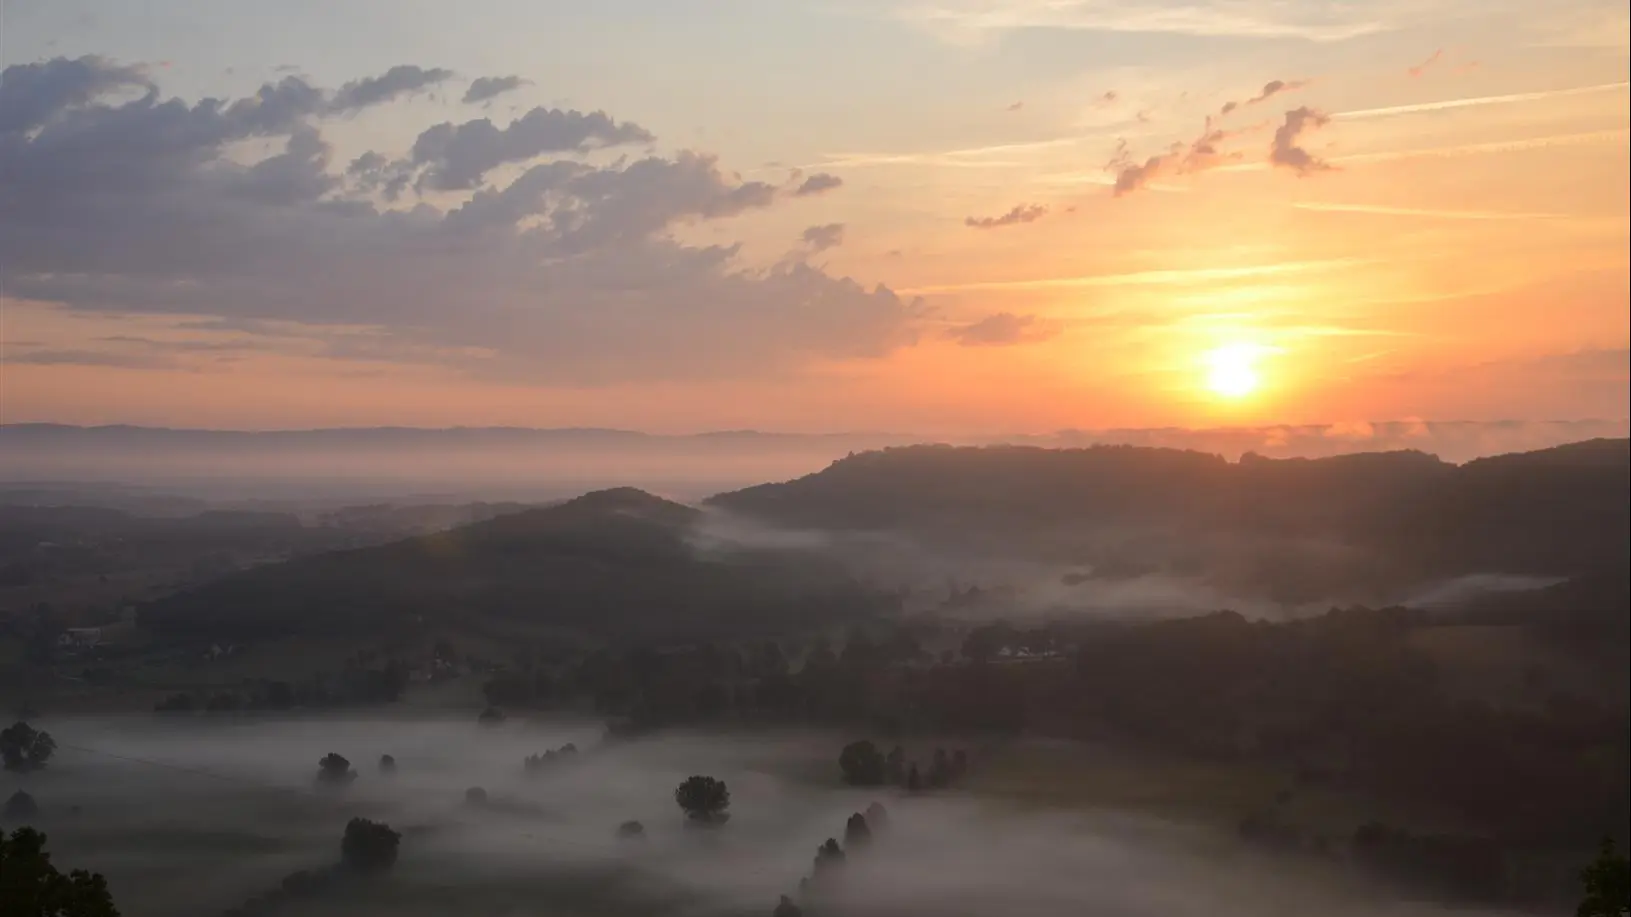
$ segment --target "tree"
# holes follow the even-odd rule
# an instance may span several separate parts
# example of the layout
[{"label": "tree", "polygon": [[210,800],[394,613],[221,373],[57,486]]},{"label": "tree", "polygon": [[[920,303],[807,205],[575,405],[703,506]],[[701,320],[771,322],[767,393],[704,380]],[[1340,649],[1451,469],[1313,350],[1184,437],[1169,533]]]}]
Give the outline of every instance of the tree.
[{"label": "tree", "polygon": [[7,801],[4,808],[4,815],[9,819],[22,819],[31,818],[39,814],[39,806],[32,795],[22,790],[17,790]]},{"label": "tree", "polygon": [[918,792],[922,787],[922,780],[916,763],[915,762],[910,765],[907,776],[906,783],[906,788],[911,792]]},{"label": "tree", "polygon": [[387,775],[394,774],[397,768],[397,763],[393,756],[389,754],[384,754],[379,758],[378,768],[381,774]]},{"label": "tree", "polygon": [[950,760],[943,748],[938,748],[934,751],[928,778],[928,785],[932,788],[943,788],[950,782],[951,772]]},{"label": "tree", "polygon": [[852,851],[868,845],[872,839],[872,833],[866,817],[859,813],[855,813],[850,816],[846,823],[844,839],[844,846]]},{"label": "tree", "polygon": [[645,830],[643,824],[635,819],[621,823],[617,830],[617,838],[624,840],[644,839],[645,835]]},{"label": "tree", "polygon": [[788,896],[782,895],[773,913],[772,917],[802,917],[803,911]]},{"label": "tree", "polygon": [[341,858],[344,865],[353,871],[362,874],[378,874],[389,871],[394,865],[397,859],[401,835],[387,825],[359,817],[353,819],[347,824],[341,846]]},{"label": "tree", "polygon": [[503,723],[506,717],[502,710],[493,706],[489,706],[482,711],[478,718],[478,723],[484,726],[494,726]]},{"label": "tree", "polygon": [[464,798],[466,805],[475,808],[485,807],[488,802],[488,794],[484,788],[478,786],[467,788]]},{"label": "tree", "polygon": [[889,817],[886,809],[881,803],[872,802],[865,811],[865,818],[870,830],[882,834],[888,829]]},{"label": "tree", "polygon": [[726,811],[730,803],[730,794],[724,782],[710,776],[695,775],[686,779],[675,791],[676,802],[691,820],[701,823],[721,823],[727,818]]},{"label": "tree", "polygon": [[1627,856],[1617,853],[1613,839],[1606,838],[1602,841],[1598,858],[1582,871],[1580,878],[1585,888],[1585,896],[1576,911],[1577,917],[1624,917],[1631,912],[1631,882]]},{"label": "tree", "polygon": [[319,760],[319,771],[317,779],[319,783],[332,786],[346,785],[356,778],[356,772],[352,770],[348,759],[336,753],[331,752]]},{"label": "tree", "polygon": [[847,859],[845,852],[840,846],[836,839],[829,838],[824,844],[819,847],[814,862],[814,877],[819,880],[833,871],[842,867]]},{"label": "tree", "polygon": [[0,901],[5,917],[120,917],[103,876],[82,870],[73,870],[64,876],[52,863],[45,847],[47,837],[31,828],[19,828],[8,837],[0,832]]},{"label": "tree", "polygon": [[42,769],[56,750],[56,744],[48,733],[33,728],[26,723],[20,721],[5,729],[0,731],[0,756],[7,771],[28,772]]},{"label": "tree", "polygon": [[904,783],[906,762],[904,749],[896,744],[885,758],[887,781],[892,784],[897,785]]},{"label": "tree", "polygon": [[886,760],[873,743],[865,739],[846,745],[839,756],[839,764],[845,781],[851,785],[862,786],[874,786],[883,784],[886,780],[888,771]]}]

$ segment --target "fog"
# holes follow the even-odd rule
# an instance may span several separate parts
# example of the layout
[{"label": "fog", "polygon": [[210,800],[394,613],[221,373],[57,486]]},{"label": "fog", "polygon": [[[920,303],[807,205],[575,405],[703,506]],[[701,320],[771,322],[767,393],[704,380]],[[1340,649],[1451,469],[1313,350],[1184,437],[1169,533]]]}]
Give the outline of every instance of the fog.
[{"label": "fog", "polygon": [[[793,894],[823,840],[843,836],[845,818],[876,800],[888,807],[889,824],[869,849],[852,851],[842,875],[822,893],[846,915],[1051,915],[1077,913],[1122,917],[1246,917],[1440,914],[1433,906],[1401,902],[1361,883],[1335,861],[1276,862],[1211,829],[1092,809],[1033,810],[976,789],[907,797],[842,788],[836,778],[836,735],[672,735],[599,747],[599,724],[565,721],[480,727],[473,723],[415,719],[254,721],[226,724],[109,718],[44,721],[62,747],[48,771],[27,777],[58,863],[103,871],[126,917],[211,915],[275,886],[282,875],[335,863],[343,824],[355,814],[385,820],[404,833],[400,861],[387,883],[369,892],[375,911],[348,899],[345,914],[769,914],[781,894]],[[675,785],[695,772],[720,777],[731,789],[730,822],[717,829],[687,829],[671,796]],[[331,750],[349,757],[360,776],[344,791],[314,789],[317,760]],[[571,741],[585,751],[542,776],[523,776],[521,759]],[[646,841],[617,840],[614,828],[632,818],[646,825]],[[327,914],[322,897],[290,903],[281,914]],[[464,792],[476,785],[490,794],[485,809],[464,805]],[[380,754],[396,757],[395,776],[376,773]]]},{"label": "fog", "polygon": [[1321,614],[1334,607],[1404,605],[1417,608],[1450,609],[1491,594],[1535,590],[1558,584],[1561,579],[1498,573],[1482,573],[1400,585],[1377,581],[1366,553],[1343,543],[1306,536],[1291,538],[1255,537],[1232,533],[1210,535],[1153,526],[1073,526],[1070,532],[1026,541],[1023,545],[986,542],[970,532],[931,544],[903,533],[782,528],[709,507],[692,533],[691,546],[702,556],[721,556],[743,549],[804,550],[835,558],[867,585],[906,595],[906,612],[928,611],[963,621],[1181,617],[1227,609],[1255,619],[1282,620]]},{"label": "fog", "polygon": [[698,499],[711,493],[813,473],[849,453],[926,442],[972,445],[1009,444],[1061,448],[1114,444],[1191,449],[1237,459],[1246,451],[1279,458],[1415,449],[1458,463],[1484,456],[1536,449],[1592,438],[1627,436],[1627,420],[1565,422],[1431,422],[1349,423],[1251,428],[1064,431],[1034,435],[864,433],[792,434],[734,431],[688,435],[653,435],[619,430],[486,428],[424,429],[390,428],[255,432],[14,424],[0,425],[0,481],[66,481],[141,484],[216,500],[383,499],[428,494],[483,500],[545,500],[609,486],[635,486],[678,499]]}]

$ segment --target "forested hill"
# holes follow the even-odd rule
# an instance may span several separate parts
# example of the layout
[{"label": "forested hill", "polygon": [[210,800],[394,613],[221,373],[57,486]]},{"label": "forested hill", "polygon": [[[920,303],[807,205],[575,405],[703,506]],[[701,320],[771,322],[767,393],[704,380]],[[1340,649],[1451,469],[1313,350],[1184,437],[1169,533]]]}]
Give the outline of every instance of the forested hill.
[{"label": "forested hill", "polygon": [[816,620],[828,622],[869,613],[875,601],[830,561],[799,551],[750,550],[697,552],[687,537],[699,511],[631,488],[592,493],[556,506],[520,512],[444,532],[356,550],[320,554],[249,570],[153,603],[141,611],[143,623],[162,632],[248,638],[294,634],[382,632],[419,623],[434,625],[495,618],[620,639],[682,639],[791,630]]},{"label": "forested hill", "polygon": [[1236,463],[1198,452],[1121,446],[1058,450],[1018,447],[915,446],[852,455],[809,477],[716,495],[710,505],[779,525],[829,529],[906,531],[941,540],[977,535],[986,542],[1012,540],[1022,552],[1040,536],[1060,533],[1154,531],[1201,535],[1323,541],[1364,550],[1395,568],[1425,576],[1473,572],[1531,573],[1563,576],[1626,565],[1631,529],[1631,440],[1591,440],[1541,451],[1488,458],[1457,466],[1420,452],[1369,453],[1322,459],[1269,459],[1249,454]]}]

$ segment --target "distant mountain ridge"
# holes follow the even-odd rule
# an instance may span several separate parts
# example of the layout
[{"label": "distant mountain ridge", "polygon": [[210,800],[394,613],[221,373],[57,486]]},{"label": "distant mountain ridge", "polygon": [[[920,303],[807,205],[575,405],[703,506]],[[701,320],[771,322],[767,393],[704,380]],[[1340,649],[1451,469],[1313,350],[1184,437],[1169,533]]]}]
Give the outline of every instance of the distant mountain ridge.
[{"label": "distant mountain ridge", "polygon": [[1403,583],[1438,577],[1490,572],[1566,576],[1627,566],[1631,537],[1631,439],[1588,441],[1535,452],[1482,459],[1458,466],[1419,452],[1372,453],[1317,459],[1271,459],[1249,454],[1236,464],[1205,453],[1121,446],[1053,451],[1028,447],[909,447],[856,455],[799,479],[715,495],[707,504],[772,525],[826,530],[895,531],[951,547],[967,547],[1115,566],[1131,553],[1146,569],[1151,556],[1162,556],[1167,569],[1217,566],[1285,567],[1284,576],[1308,576],[1322,566],[1343,568],[1344,582],[1385,581]]}]

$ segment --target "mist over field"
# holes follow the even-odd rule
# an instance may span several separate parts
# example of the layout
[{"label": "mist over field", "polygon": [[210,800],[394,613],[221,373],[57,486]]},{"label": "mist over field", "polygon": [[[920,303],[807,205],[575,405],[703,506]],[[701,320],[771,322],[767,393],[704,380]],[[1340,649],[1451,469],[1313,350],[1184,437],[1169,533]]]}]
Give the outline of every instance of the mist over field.
[{"label": "mist over field", "polygon": [[[1452,913],[1446,908],[1406,903],[1366,888],[1334,863],[1293,869],[1214,830],[1146,816],[1088,808],[1042,810],[993,793],[904,794],[834,787],[831,733],[778,732],[756,736],[686,733],[601,747],[599,724],[577,721],[514,722],[486,728],[464,721],[392,717],[180,723],[121,717],[43,720],[63,747],[50,772],[27,777],[59,859],[94,863],[106,874],[126,917],[211,915],[269,888],[290,872],[327,866],[337,858],[341,828],[355,814],[386,820],[405,833],[387,900],[326,907],[321,899],[288,909],[301,915],[496,913],[546,916],[560,914],[767,914],[781,894],[793,894],[824,839],[843,836],[845,819],[876,801],[888,808],[888,825],[865,850],[852,849],[841,876],[825,895],[826,906],[857,915],[1044,915],[1076,912],[1121,917],[1295,917],[1303,915],[1414,917]],[[731,789],[730,821],[717,829],[685,828],[673,788],[694,772],[719,776]],[[314,789],[318,758],[333,750],[347,756],[360,776],[342,791]],[[523,776],[522,758],[569,742],[583,749],[578,759],[540,776]],[[645,841],[618,840],[614,829],[631,818],[645,824]],[[489,796],[484,808],[465,804],[465,791],[479,785]],[[395,756],[395,775],[377,773],[381,754]],[[1453,913],[1492,916],[1500,911],[1462,908]]]}]

